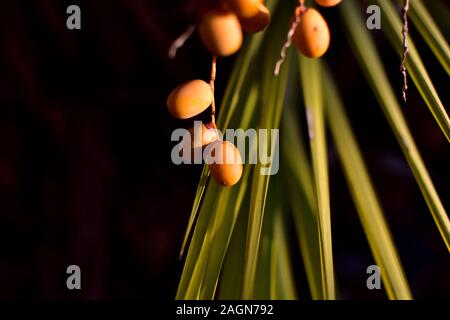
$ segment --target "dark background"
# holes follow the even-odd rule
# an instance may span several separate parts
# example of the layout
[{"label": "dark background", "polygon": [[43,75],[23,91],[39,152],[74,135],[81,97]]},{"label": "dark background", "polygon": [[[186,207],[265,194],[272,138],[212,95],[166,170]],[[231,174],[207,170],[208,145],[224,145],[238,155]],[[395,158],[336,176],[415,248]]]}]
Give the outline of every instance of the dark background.
[{"label": "dark background", "polygon": [[[0,298],[79,299],[144,298],[173,299],[182,267],[177,257],[188,219],[201,167],[172,165],[170,158],[172,130],[189,123],[172,120],[164,104],[168,94],[178,83],[195,78],[208,79],[210,58],[195,35],[173,61],[166,58],[169,45],[192,21],[182,1],[120,0],[73,1],[43,0],[36,1],[0,0]],[[450,258],[391,131],[358,67],[338,21],[335,9],[323,10],[332,30],[332,45],[327,57],[338,80],[356,133],[389,222],[415,298],[450,298]],[[333,145],[329,146],[336,275],[342,298],[374,299],[385,298],[384,292],[369,292],[365,285],[367,266],[374,263],[346,186]],[[450,161],[448,143],[415,89],[411,87],[408,104],[403,110],[445,207],[449,210],[448,165]],[[446,108],[449,102],[449,79],[413,28],[412,33]],[[384,39],[381,31],[374,31],[385,65],[400,96],[401,82],[398,57]],[[72,264],[80,265],[82,272],[82,291],[69,291],[66,287],[66,267]],[[220,100],[233,63],[233,57],[218,60],[217,96]],[[79,4],[82,14],[82,30],[66,29],[66,7],[71,4]],[[299,268],[298,277],[301,298],[308,296],[303,271]]]}]

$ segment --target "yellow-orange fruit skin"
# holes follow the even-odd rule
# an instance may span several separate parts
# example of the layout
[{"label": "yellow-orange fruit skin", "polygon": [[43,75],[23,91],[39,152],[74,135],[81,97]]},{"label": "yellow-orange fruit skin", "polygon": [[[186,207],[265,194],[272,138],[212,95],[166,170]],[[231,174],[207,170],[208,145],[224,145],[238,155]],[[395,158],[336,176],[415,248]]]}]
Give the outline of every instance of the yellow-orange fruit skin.
[{"label": "yellow-orange fruit skin", "polygon": [[220,10],[215,10],[204,15],[199,24],[199,28],[198,29],[200,37],[205,47],[212,53],[221,56],[228,56],[237,52],[242,45],[243,39],[243,35],[241,26],[237,17],[234,13]]},{"label": "yellow-orange fruit skin", "polygon": [[343,0],[315,0],[316,3],[321,6],[326,7],[330,7],[338,5]]},{"label": "yellow-orange fruit skin", "polygon": [[203,147],[217,140],[218,138],[218,134],[215,129],[211,127],[207,127],[207,126],[203,124],[197,128],[194,126],[189,129],[189,133],[191,138],[191,144],[193,148]]},{"label": "yellow-orange fruit skin", "polygon": [[267,7],[261,4],[258,13],[253,17],[240,19],[241,25],[244,31],[248,32],[255,33],[259,32],[265,29],[268,25],[270,21],[270,12]]},{"label": "yellow-orange fruit skin", "polygon": [[223,186],[232,186],[236,184],[240,179],[242,175],[243,169],[242,159],[239,151],[233,144],[227,141],[215,141],[212,145],[216,153],[214,158],[221,160],[220,163],[215,163],[209,164],[209,168],[212,176],[216,182]]},{"label": "yellow-orange fruit skin", "polygon": [[298,49],[306,56],[312,58],[317,58],[323,55],[328,50],[330,42],[330,34],[328,26],[322,15],[316,10],[312,8],[308,8],[302,15],[299,23],[293,35],[293,41]]},{"label": "yellow-orange fruit skin", "polygon": [[261,0],[227,0],[228,4],[231,10],[232,10],[241,18],[250,18],[258,14],[259,10],[259,6],[264,2]]},{"label": "yellow-orange fruit skin", "polygon": [[204,80],[191,80],[179,86],[172,91],[167,100],[167,106],[170,113],[175,117],[181,119],[187,119],[197,115],[204,111],[212,103],[213,95],[211,88]]},{"label": "yellow-orange fruit skin", "polygon": [[[213,128],[202,124],[197,127],[195,125],[190,128],[187,133],[183,136],[182,143],[180,146],[180,154],[184,160],[192,162],[194,159],[195,153],[198,152],[202,157],[203,153],[203,148],[213,142],[219,139],[218,132]],[[188,150],[186,149],[190,149],[190,155],[183,154],[183,150]]]}]

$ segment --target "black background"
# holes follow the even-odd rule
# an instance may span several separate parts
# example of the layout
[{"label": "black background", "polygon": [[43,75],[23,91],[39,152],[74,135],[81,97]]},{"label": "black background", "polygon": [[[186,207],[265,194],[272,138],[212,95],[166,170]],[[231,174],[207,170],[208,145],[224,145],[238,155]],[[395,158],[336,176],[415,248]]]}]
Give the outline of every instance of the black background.
[{"label": "black background", "polygon": [[[201,168],[189,166],[177,167],[170,160],[172,130],[189,123],[171,119],[165,106],[166,95],[179,83],[194,78],[208,79],[210,58],[195,35],[172,61],[167,58],[168,45],[191,23],[182,1],[107,0],[85,1],[40,0],[36,1],[0,0],[0,298],[79,299],[96,299],[173,298],[183,264],[177,258]],[[353,125],[389,222],[415,298],[450,298],[450,258],[392,133],[363,76],[340,26],[335,9],[324,9],[332,34],[332,44],[327,57],[337,78]],[[338,287],[342,298],[373,299],[385,298],[384,292],[368,291],[365,284],[367,266],[374,263],[343,177],[332,143],[329,148],[334,251]],[[445,207],[449,209],[448,166],[449,160],[448,143],[415,88],[411,88],[404,112]],[[412,33],[445,106],[449,103],[449,78],[413,28]],[[380,31],[373,31],[392,82],[400,97],[401,83],[398,58]],[[71,264],[80,265],[82,272],[82,291],[69,291],[66,287],[66,267]],[[218,61],[217,98],[223,95],[234,57]],[[82,30],[66,29],[66,7],[71,4],[79,4],[82,14]],[[300,297],[309,297],[301,266],[296,265]]]}]

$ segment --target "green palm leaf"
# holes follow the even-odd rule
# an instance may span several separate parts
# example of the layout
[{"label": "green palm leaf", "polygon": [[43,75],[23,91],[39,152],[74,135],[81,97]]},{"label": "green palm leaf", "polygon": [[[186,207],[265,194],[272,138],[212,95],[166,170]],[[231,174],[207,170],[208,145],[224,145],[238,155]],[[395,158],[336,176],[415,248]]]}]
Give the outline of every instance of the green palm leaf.
[{"label": "green palm leaf", "polygon": [[388,295],[391,299],[412,299],[411,294],[393,240],[386,222],[380,205],[371,182],[360,151],[348,120],[340,97],[335,84],[328,71],[324,78],[323,86],[328,89],[325,92],[325,101],[327,118],[333,139],[336,145],[352,196],[359,214],[360,219],[377,265],[381,268],[382,279],[386,288]]},{"label": "green palm leaf", "polygon": [[[448,141],[450,141],[450,121],[445,109],[437,92],[420,57],[418,52],[410,36],[408,40],[409,53],[406,61],[406,65],[408,72],[415,84],[424,100],[435,118]],[[402,24],[393,4],[388,1],[380,0],[375,0],[382,9],[384,23],[382,29],[385,34],[400,56],[402,53]],[[440,42],[442,49],[446,43],[444,42]],[[448,54],[444,49],[444,56]]]},{"label": "green palm leaf", "polygon": [[422,0],[415,0],[411,2],[411,8],[409,12],[409,16],[416,27],[437,58],[449,76],[450,74],[450,48],[442,33],[441,32],[428,11],[426,6],[423,4]]},{"label": "green palm leaf", "polygon": [[[176,297],[182,299],[296,299],[300,288],[308,288],[312,299],[335,299],[337,295],[333,257],[332,226],[328,172],[327,143],[335,143],[349,189],[375,262],[380,268],[385,291],[390,299],[412,299],[412,295],[388,225],[388,218],[383,215],[382,199],[378,199],[333,77],[323,61],[294,56],[296,49],[289,49],[279,77],[272,75],[280,48],[285,40],[288,26],[296,1],[266,1],[272,12],[271,24],[267,30],[247,39],[236,61],[219,110],[218,127],[223,130],[229,128],[280,129],[280,173],[273,176],[261,175],[261,169],[270,169],[272,164],[245,164],[241,181],[232,188],[221,187],[210,178],[206,165],[201,175],[181,252],[189,244]],[[448,249],[450,249],[450,222],[408,127],[393,88],[389,81],[373,40],[363,21],[362,12],[354,0],[344,0],[339,10],[346,33],[359,63],[389,123]],[[407,62],[408,72],[445,135],[449,137],[449,121],[441,100],[413,43],[410,38],[410,55]],[[448,74],[448,47],[443,35],[420,1],[415,0],[411,8],[411,19]],[[372,0],[383,8],[383,31],[395,49],[401,54],[401,23],[399,15],[390,1]],[[296,236],[307,281],[296,286],[297,277],[292,258],[294,248],[290,241],[291,232]],[[270,138],[248,146],[251,151],[270,155],[276,141]],[[332,141],[327,141],[326,128],[330,128]],[[441,25],[448,25],[448,21],[441,21]]]},{"label": "green palm leaf", "polygon": [[300,66],[305,105],[305,110],[307,119],[312,158],[318,222],[322,279],[324,299],[335,299],[334,276],[333,258],[332,251],[331,226],[329,190],[328,171],[327,144],[324,117],[323,97],[322,86],[322,73],[320,61],[306,58],[300,55]]},{"label": "green palm leaf", "polygon": [[346,28],[351,43],[360,65],[364,72],[388,120],[409,165],[412,171],[435,222],[448,249],[450,249],[450,222],[440,199],[414,141],[401,110],[378,55],[377,50],[369,33],[353,0],[347,0],[342,3],[340,10],[343,23]]}]

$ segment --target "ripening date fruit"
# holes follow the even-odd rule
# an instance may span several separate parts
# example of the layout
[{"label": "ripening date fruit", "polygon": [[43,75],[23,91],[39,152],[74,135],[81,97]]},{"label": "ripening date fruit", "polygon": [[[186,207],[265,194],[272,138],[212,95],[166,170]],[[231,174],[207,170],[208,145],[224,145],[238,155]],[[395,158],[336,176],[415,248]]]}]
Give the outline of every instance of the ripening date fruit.
[{"label": "ripening date fruit", "polygon": [[307,8],[303,13],[300,21],[293,35],[293,41],[297,48],[306,56],[312,58],[317,58],[322,56],[328,49],[330,42],[330,32],[327,23],[321,14],[316,10],[312,8]]},{"label": "ripening date fruit", "polygon": [[250,18],[258,14],[260,6],[263,2],[263,0],[228,0],[227,3],[231,10],[237,14],[239,18]]},{"label": "ripening date fruit", "polygon": [[189,129],[189,133],[191,138],[191,144],[193,148],[201,148],[217,140],[218,140],[218,134],[216,130],[211,124],[202,124],[198,126],[193,126]]},{"label": "ripening date fruit", "polygon": [[[182,142],[180,146],[180,154],[185,161],[193,162],[196,152],[202,156],[203,154],[203,148],[213,142],[219,139],[219,135],[218,133],[211,124],[198,124],[200,125],[194,124],[182,138]],[[182,150],[190,150],[190,154],[184,154]]]},{"label": "ripening date fruit", "polygon": [[254,16],[250,18],[242,18],[240,19],[241,25],[244,31],[248,32],[255,33],[259,32],[265,29],[268,25],[270,21],[270,12],[267,7],[265,7],[262,3],[259,7],[259,9],[258,13]]},{"label": "ripening date fruit", "polygon": [[211,174],[215,181],[221,185],[226,186],[232,186],[236,184],[240,179],[242,175],[243,169],[242,159],[239,150],[231,143],[227,141],[216,141],[209,145],[210,150],[212,157],[217,161],[214,163],[210,163],[209,167]]},{"label": "ripening date fruit", "polygon": [[200,37],[205,47],[212,53],[221,56],[228,56],[237,52],[241,47],[243,40],[243,36],[242,29],[237,16],[232,12],[220,10],[216,10],[206,13],[202,18],[198,27]]},{"label": "ripening date fruit", "polygon": [[191,80],[179,86],[172,91],[167,100],[168,111],[176,118],[183,119],[187,119],[198,115],[211,105],[213,98],[213,94],[210,85],[202,80]]},{"label": "ripening date fruit", "polygon": [[321,6],[326,7],[330,7],[338,5],[342,0],[315,0],[316,3]]}]

